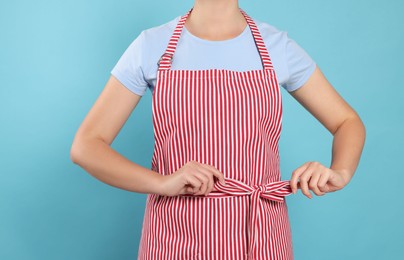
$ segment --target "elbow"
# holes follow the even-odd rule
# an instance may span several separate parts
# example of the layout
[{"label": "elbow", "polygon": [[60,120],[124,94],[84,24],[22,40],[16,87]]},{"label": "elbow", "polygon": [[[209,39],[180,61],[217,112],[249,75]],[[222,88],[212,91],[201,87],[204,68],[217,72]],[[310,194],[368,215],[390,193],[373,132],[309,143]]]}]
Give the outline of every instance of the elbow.
[{"label": "elbow", "polygon": [[74,142],[71,147],[70,152],[70,160],[75,164],[79,164],[80,153],[79,150],[80,150],[78,146],[79,145]]},{"label": "elbow", "polygon": [[80,165],[80,163],[83,159],[84,154],[85,156],[84,147],[85,145],[83,141],[79,139],[76,138],[73,142],[70,151],[70,160],[75,164]]},{"label": "elbow", "polygon": [[362,130],[363,142],[365,142],[366,136],[366,127],[364,123],[358,115],[358,119]]},{"label": "elbow", "polygon": [[357,113],[355,112],[353,116],[353,120],[355,121],[358,126],[360,132],[363,137],[364,140],[366,136],[366,129],[365,125],[363,121]]},{"label": "elbow", "polygon": [[91,154],[93,151],[97,150],[97,144],[105,142],[97,138],[89,137],[78,137],[76,136],[71,146],[70,151],[70,159],[73,163],[81,166],[85,164],[87,159]]},{"label": "elbow", "polygon": [[360,117],[357,113],[354,113],[353,115],[348,118],[338,127],[334,133],[334,134],[338,132],[339,129],[346,128],[341,126],[345,126],[352,129],[355,129],[356,133],[356,137],[363,140],[363,142],[365,141],[366,137],[366,128],[364,123]]}]

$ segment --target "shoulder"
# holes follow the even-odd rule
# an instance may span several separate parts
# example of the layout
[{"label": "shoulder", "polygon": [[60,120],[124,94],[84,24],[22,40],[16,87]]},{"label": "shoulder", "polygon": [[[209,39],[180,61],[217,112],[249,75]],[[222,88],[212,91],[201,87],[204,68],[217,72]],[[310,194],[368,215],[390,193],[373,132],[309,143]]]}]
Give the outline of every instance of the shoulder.
[{"label": "shoulder", "polygon": [[156,43],[158,44],[162,42],[160,41],[168,42],[180,18],[180,16],[178,16],[173,19],[161,25],[149,28],[142,31],[139,36],[140,37],[142,41],[147,43],[147,45],[151,44],[152,45]]},{"label": "shoulder", "polygon": [[273,46],[271,45],[279,45],[286,44],[288,37],[288,32],[283,30],[278,29],[277,27],[269,23],[261,21],[257,19],[252,19],[254,20],[256,24],[265,43],[271,47]]},{"label": "shoulder", "polygon": [[165,50],[173,33],[178,22],[181,17],[178,16],[173,19],[163,24],[153,27],[148,28],[142,31],[134,41],[139,42],[137,54],[142,56],[142,67],[146,75],[155,68],[155,64]]},{"label": "shoulder", "polygon": [[134,38],[128,47],[125,53],[125,56],[131,56],[130,59],[136,59],[140,60],[142,64],[148,60],[152,56],[156,53],[159,53],[164,50],[165,46],[167,45],[170,38],[180,17],[179,16],[163,24],[143,30]]},{"label": "shoulder", "polygon": [[253,19],[258,28],[259,31],[265,44],[273,64],[278,78],[278,82],[282,85],[288,80],[289,74],[288,64],[286,55],[288,36],[287,32],[279,29],[275,26],[266,22],[261,21],[257,19]]},{"label": "shoulder", "polygon": [[264,42],[273,61],[274,65],[279,72],[280,80],[281,85],[285,86],[288,91],[292,91],[303,85],[314,70],[316,66],[316,64],[309,54],[293,39],[289,35],[287,31],[281,30],[270,24],[254,19],[261,34]]},{"label": "shoulder", "polygon": [[278,64],[278,67],[282,67],[286,66],[286,55],[290,38],[288,35],[288,32],[277,28],[277,27],[269,23],[254,19],[260,33],[270,55],[274,62]]}]

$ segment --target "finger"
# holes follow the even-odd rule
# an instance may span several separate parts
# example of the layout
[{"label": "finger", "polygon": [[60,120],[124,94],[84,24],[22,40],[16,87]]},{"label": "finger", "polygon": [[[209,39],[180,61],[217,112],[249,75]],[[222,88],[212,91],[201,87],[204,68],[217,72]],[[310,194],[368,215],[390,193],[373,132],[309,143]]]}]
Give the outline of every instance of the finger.
[{"label": "finger", "polygon": [[186,185],[182,187],[179,193],[180,194],[194,194],[194,187],[191,185],[190,184],[186,184]]},{"label": "finger", "polygon": [[312,197],[311,193],[309,191],[308,184],[306,180],[300,180],[299,182],[302,194],[311,199]]},{"label": "finger", "polygon": [[225,181],[224,174],[220,172],[217,168],[211,165],[207,164],[200,163],[196,161],[192,161],[192,165],[193,169],[196,169],[204,173],[209,178],[208,185],[208,190],[204,193],[206,194],[210,193],[212,190],[216,190],[215,187],[215,182],[213,177],[215,176],[222,184],[225,184]]},{"label": "finger", "polygon": [[192,194],[194,193],[193,188],[194,187],[190,186],[186,185],[188,186],[184,186],[180,193],[181,194]]},{"label": "finger", "polygon": [[292,176],[290,181],[290,185],[293,193],[297,193],[296,192],[298,188],[298,180],[300,176],[308,166],[308,163],[306,163],[296,169],[292,172]]},{"label": "finger", "polygon": [[186,174],[186,184],[190,184],[192,187],[192,191],[190,192],[195,193],[200,189],[200,187],[202,184],[198,178],[197,178],[192,174]]},{"label": "finger", "polygon": [[214,184],[213,175],[209,175],[205,177],[207,177],[207,184],[206,182],[207,188],[204,194],[205,195],[209,194],[213,189]]},{"label": "finger", "polygon": [[205,193],[205,195],[206,195],[211,192],[214,188],[214,175],[212,171],[212,170],[205,166],[200,167],[203,168],[207,171],[203,171],[203,172],[206,176],[208,179],[207,185],[207,189]]},{"label": "finger", "polygon": [[196,176],[201,180],[202,184],[201,188],[201,192],[198,192],[198,195],[202,194],[206,195],[206,194],[210,193],[213,188],[214,183],[213,179],[212,170],[200,163],[198,163],[195,168],[194,168],[196,172]]},{"label": "finger", "polygon": [[217,168],[213,166],[208,164],[204,164],[204,167],[209,168],[207,169],[211,170],[212,175],[216,177],[222,184],[225,184],[225,181],[224,174],[217,169]]},{"label": "finger", "polygon": [[302,193],[306,196],[311,199],[312,197],[311,193],[309,191],[308,183],[311,177],[311,170],[309,166],[302,174],[300,177],[300,185]]},{"label": "finger", "polygon": [[190,165],[193,170],[191,173],[193,173],[195,177],[199,179],[201,183],[200,190],[201,191],[198,190],[195,195],[198,195],[205,194],[209,193],[212,188],[209,186],[213,186],[214,185],[210,183],[214,181],[209,179],[213,179],[210,171],[208,168],[204,167],[204,164],[200,163],[197,161],[190,161],[191,165]]},{"label": "finger", "polygon": [[319,179],[321,176],[322,175],[320,171],[317,168],[317,171],[313,173],[310,179],[309,183],[309,187],[317,196],[321,196],[325,194],[319,189],[318,184]]},{"label": "finger", "polygon": [[330,174],[329,173],[325,173],[321,175],[318,182],[318,186],[321,191],[325,193],[330,191],[329,190],[327,184],[328,181],[330,177]]},{"label": "finger", "polygon": [[201,170],[202,169],[198,169],[194,172],[194,176],[200,181],[201,185],[199,189],[199,191],[197,191],[195,195],[200,195],[205,194],[206,190],[207,192],[209,182],[209,178],[208,177],[209,173],[207,173]]}]

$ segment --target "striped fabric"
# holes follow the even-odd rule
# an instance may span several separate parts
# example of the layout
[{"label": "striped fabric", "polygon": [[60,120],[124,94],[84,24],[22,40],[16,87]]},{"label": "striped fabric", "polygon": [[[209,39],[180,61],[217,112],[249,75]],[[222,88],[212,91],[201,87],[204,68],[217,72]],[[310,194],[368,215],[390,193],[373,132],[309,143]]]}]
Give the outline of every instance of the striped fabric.
[{"label": "striped fabric", "polygon": [[192,70],[171,70],[171,62],[184,25],[191,10],[180,19],[159,64],[157,80],[152,99],[152,115],[155,141],[151,169],[163,175],[170,175],[191,160],[214,166],[225,175],[226,184],[215,183],[216,190],[205,196],[182,195],[176,196],[163,196],[155,194],[148,194],[147,198],[138,259],[241,259],[293,259],[292,239],[287,206],[285,198],[292,192],[288,181],[281,181],[278,146],[282,125],[282,109],[281,94],[273,67],[267,50],[255,23],[244,11],[240,9],[250,28],[263,64],[263,69],[241,72],[217,69],[190,71]]}]

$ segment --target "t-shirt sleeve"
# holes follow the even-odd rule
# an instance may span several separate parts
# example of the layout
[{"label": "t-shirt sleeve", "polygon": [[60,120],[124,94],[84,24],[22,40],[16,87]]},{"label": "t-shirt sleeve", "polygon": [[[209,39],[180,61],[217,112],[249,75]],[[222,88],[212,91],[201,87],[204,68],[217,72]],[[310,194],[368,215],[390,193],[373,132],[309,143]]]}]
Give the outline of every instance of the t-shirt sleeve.
[{"label": "t-shirt sleeve", "polygon": [[316,63],[302,47],[292,39],[286,34],[286,40],[285,53],[288,75],[286,80],[283,84],[283,87],[289,92],[296,90],[302,86],[307,81],[314,71],[316,67]]},{"label": "t-shirt sleeve", "polygon": [[127,48],[111,71],[111,74],[117,78],[124,86],[134,93],[138,95],[144,95],[147,89],[148,85],[147,81],[145,79],[143,71],[145,60],[145,54],[143,49],[144,43],[144,33],[142,32]]}]

